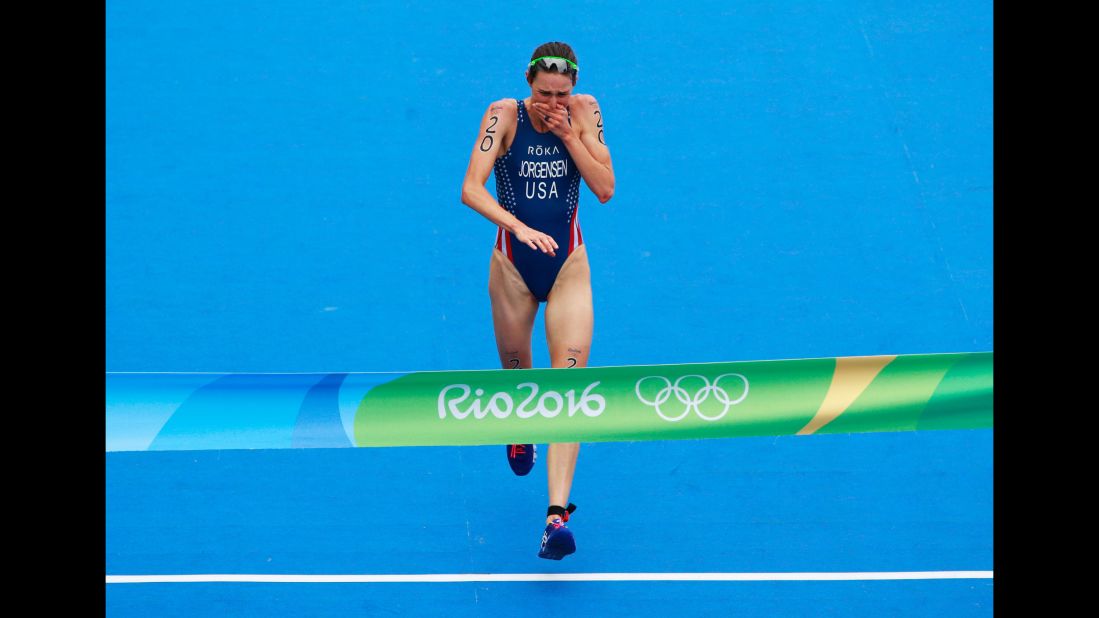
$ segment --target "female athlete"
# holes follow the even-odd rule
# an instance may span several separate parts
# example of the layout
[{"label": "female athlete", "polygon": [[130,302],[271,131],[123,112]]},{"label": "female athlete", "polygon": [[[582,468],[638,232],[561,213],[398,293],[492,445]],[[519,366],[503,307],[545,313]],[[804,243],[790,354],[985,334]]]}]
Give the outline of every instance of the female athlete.
[{"label": "female athlete", "polygon": [[[612,198],[615,184],[609,149],[605,144],[602,113],[594,96],[573,93],[579,69],[574,51],[565,43],[550,42],[536,48],[526,69],[526,79],[532,90],[526,99],[505,98],[491,103],[484,114],[463,184],[461,201],[498,226],[490,263],[488,287],[498,352],[504,369],[532,368],[531,339],[534,320],[541,302],[546,302],[545,327],[552,368],[587,367],[594,323],[589,264],[577,214],[580,178],[603,204]],[[576,507],[568,501],[580,443],[549,444],[547,462],[549,505],[539,557],[558,560],[575,551],[574,537],[564,524]],[[535,445],[508,445],[508,460],[517,475],[527,475],[535,461]],[[484,187],[490,171],[495,171],[497,198],[493,198]]]}]

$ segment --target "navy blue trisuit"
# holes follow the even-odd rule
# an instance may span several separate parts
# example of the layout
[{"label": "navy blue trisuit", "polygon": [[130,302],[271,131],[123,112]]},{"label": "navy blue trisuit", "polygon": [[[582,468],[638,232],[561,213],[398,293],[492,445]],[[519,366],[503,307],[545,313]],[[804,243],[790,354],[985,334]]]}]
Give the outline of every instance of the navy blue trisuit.
[{"label": "navy blue trisuit", "polygon": [[507,151],[497,158],[494,165],[497,199],[500,204],[527,226],[553,237],[559,247],[554,257],[516,240],[513,234],[500,227],[496,236],[496,247],[514,264],[530,291],[539,302],[545,302],[561,268],[567,258],[583,241],[577,216],[579,191],[581,176],[562,140],[550,131],[539,133],[533,128],[522,100],[517,99],[518,119],[514,140]]}]

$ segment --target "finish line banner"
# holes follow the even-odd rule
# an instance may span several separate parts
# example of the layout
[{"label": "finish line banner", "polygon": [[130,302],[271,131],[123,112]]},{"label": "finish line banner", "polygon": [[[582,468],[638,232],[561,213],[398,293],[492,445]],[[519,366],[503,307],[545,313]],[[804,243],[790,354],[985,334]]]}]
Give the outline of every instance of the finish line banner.
[{"label": "finish line banner", "polygon": [[422,372],[410,373],[249,374],[106,373],[106,451],[313,448],[368,446],[439,446],[687,439],[779,435],[988,428],[993,426],[993,352],[985,352],[588,368]]}]

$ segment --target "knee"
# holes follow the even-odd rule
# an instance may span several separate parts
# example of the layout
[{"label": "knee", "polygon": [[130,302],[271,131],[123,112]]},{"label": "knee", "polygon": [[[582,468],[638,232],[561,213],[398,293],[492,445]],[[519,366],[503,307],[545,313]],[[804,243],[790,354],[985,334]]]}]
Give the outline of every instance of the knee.
[{"label": "knee", "polygon": [[585,347],[577,346],[568,346],[560,362],[556,364],[557,367],[566,368],[572,368],[576,367],[581,368],[587,366],[588,356],[588,351]]},{"label": "knee", "polygon": [[509,351],[502,353],[501,358],[502,364],[504,369],[522,369],[531,368],[531,364],[529,360],[524,361],[524,356],[518,351]]}]

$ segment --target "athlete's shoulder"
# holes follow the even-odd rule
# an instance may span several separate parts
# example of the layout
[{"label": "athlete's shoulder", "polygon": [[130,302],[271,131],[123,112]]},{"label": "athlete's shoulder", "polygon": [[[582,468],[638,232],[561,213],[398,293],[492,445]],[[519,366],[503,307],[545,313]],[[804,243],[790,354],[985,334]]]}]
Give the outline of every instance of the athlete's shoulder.
[{"label": "athlete's shoulder", "polygon": [[581,127],[590,127],[599,119],[595,118],[602,113],[598,102],[594,96],[589,94],[575,94],[570,97],[569,105],[570,113],[575,117],[580,117]]},{"label": "athlete's shoulder", "polygon": [[581,135],[590,132],[596,132],[602,126],[600,117],[602,113],[598,102],[594,96],[589,94],[575,94],[570,97],[570,112],[572,117],[579,120],[578,126]]},{"label": "athlete's shoulder", "polygon": [[488,113],[491,115],[498,115],[504,117],[517,117],[518,106],[515,98],[504,98],[491,102],[488,107]]},{"label": "athlete's shoulder", "polygon": [[589,94],[573,94],[570,98],[570,108],[575,109],[594,109],[598,108],[598,102],[594,96]]}]

